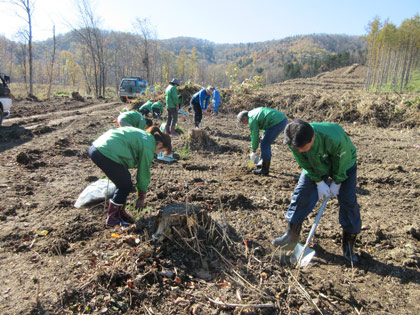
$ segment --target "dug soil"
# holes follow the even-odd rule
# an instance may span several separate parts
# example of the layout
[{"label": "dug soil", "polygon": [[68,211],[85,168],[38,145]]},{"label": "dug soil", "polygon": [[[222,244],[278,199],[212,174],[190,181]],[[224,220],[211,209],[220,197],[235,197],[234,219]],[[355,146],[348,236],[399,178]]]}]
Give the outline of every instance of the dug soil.
[{"label": "dug soil", "polygon": [[[166,164],[154,159],[151,169],[152,177],[147,194],[147,206],[137,217],[137,223],[125,228],[105,226],[106,210],[103,201],[76,209],[73,204],[85,187],[105,176],[88,158],[88,150],[92,142],[107,129],[116,127],[115,118],[126,105],[115,99],[77,101],[61,97],[50,101],[14,100],[11,118],[4,120],[0,135],[0,314],[7,314],[354,314],[420,314],[420,157],[419,106],[414,101],[417,96],[394,93],[378,95],[363,92],[364,69],[356,65],[310,79],[289,81],[259,89],[246,84],[222,91],[223,101],[219,116],[205,116],[200,130],[194,131],[192,116],[180,115],[179,124],[186,132],[172,139],[177,163]],[[250,148],[249,129],[238,126],[235,116],[239,111],[261,106],[281,109],[290,119],[301,118],[311,121],[338,122],[349,134],[358,151],[358,173],[357,194],[363,221],[362,230],[355,245],[360,264],[353,266],[346,265],[341,252],[341,228],[338,221],[338,205],[335,199],[329,201],[311,244],[316,253],[308,267],[298,269],[288,263],[287,256],[271,245],[271,240],[284,233],[288,224],[284,217],[301,170],[280,136],[272,147],[270,177],[254,176],[248,159]],[[170,218],[173,209],[180,209],[180,215],[187,215],[161,235],[155,232],[165,216]],[[304,223],[302,241],[307,236],[319,208],[319,203]],[[136,196],[131,193],[126,207],[131,210]]]}]

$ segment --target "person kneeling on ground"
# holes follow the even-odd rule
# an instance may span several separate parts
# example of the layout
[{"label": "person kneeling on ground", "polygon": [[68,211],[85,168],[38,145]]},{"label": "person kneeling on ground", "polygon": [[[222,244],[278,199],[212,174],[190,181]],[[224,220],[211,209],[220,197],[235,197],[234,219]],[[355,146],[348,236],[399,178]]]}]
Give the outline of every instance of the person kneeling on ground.
[{"label": "person kneeling on ground", "polygon": [[94,141],[89,151],[89,156],[92,160],[106,175],[116,186],[115,192],[112,198],[109,202],[108,212],[106,224],[110,226],[123,225],[128,225],[127,222],[134,223],[134,219],[130,214],[125,211],[125,204],[129,193],[133,190],[133,186],[129,169],[137,168],[137,180],[138,198],[136,202],[135,208],[139,210],[143,209],[147,190],[151,178],[150,169],[154,154],[165,151],[170,153],[172,149],[170,137],[160,131],[158,127],[152,126],[145,131],[132,127],[123,127],[109,130]]},{"label": "person kneeling on ground", "polygon": [[152,126],[153,123],[152,120],[146,118],[140,113],[136,110],[130,110],[132,111],[128,111],[120,113],[117,119],[117,124],[118,122],[119,127],[133,127],[144,130]]},{"label": "person kneeling on ground", "polygon": [[288,121],[285,114],[275,109],[264,107],[260,107],[249,111],[243,111],[238,114],[237,119],[239,123],[249,125],[251,140],[251,144],[252,152],[249,159],[254,163],[257,156],[256,151],[258,148],[260,140],[260,130],[263,130],[264,135],[261,141],[261,152],[262,166],[260,170],[255,170],[254,175],[269,175],[269,171],[271,159],[271,145],[279,135],[285,128]]},{"label": "person kneeling on ground", "polygon": [[[297,119],[285,126],[284,143],[288,145],[296,160],[303,170],[301,174],[286,215],[289,225],[287,232],[281,237],[275,239],[271,242],[276,246],[280,246],[287,250],[293,249],[298,242],[303,221],[313,209],[319,199],[331,197],[337,197],[340,208],[339,213],[339,222],[343,228],[342,249],[345,261],[356,263],[359,261],[353,251],[354,244],[357,236],[361,230],[360,208],[357,202],[356,187],[357,166],[356,161],[357,154],[356,149],[346,132],[338,124],[330,123],[310,123]],[[327,185],[328,177],[332,177],[332,183]]]}]

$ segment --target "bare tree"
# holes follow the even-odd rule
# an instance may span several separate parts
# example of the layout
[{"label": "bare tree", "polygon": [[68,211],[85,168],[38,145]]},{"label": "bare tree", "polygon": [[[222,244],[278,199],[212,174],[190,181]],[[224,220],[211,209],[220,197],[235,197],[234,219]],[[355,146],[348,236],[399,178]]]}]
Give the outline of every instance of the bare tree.
[{"label": "bare tree", "polygon": [[33,15],[35,1],[27,0],[11,0],[13,4],[24,10],[25,14],[24,18],[18,14],[17,15],[27,22],[28,28],[24,33],[26,39],[28,43],[29,71],[29,94],[33,96],[33,63],[32,40],[32,13]]},{"label": "bare tree", "polygon": [[49,83],[48,87],[47,98],[49,99],[51,94],[51,90],[53,77],[55,60],[56,52],[56,42],[55,29],[55,25],[53,25],[53,50],[51,56],[51,60],[50,65],[48,71],[48,79]]},{"label": "bare tree", "polygon": [[[94,16],[93,11],[88,0],[78,0],[78,6],[82,27],[76,30],[73,26],[73,30],[80,40],[87,48],[91,57],[93,78],[95,89],[95,95],[96,97],[105,95],[106,73],[106,66],[104,50],[104,44],[105,42],[103,33],[98,27],[98,22],[96,17]],[[88,71],[84,72],[88,74]]]},{"label": "bare tree", "polygon": [[145,69],[146,75],[146,80],[151,83],[151,69],[153,64],[155,60],[156,43],[155,42],[156,36],[155,32],[152,27],[148,20],[149,19],[142,19],[136,18],[136,27],[138,30],[138,34],[140,37],[139,47],[141,52],[142,58],[142,63]]}]

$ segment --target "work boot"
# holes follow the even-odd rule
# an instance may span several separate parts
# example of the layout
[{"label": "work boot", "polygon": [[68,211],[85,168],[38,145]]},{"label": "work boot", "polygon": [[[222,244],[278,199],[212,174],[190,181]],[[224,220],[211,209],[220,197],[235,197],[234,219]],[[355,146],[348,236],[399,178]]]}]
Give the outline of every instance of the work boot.
[{"label": "work boot", "polygon": [[299,241],[300,231],[301,233],[302,223],[296,224],[289,222],[288,230],[287,231],[283,236],[276,238],[272,241],[273,246],[278,246],[285,250],[290,250],[294,249]]},{"label": "work boot", "polygon": [[256,175],[265,175],[265,176],[269,175],[270,161],[272,160],[263,160],[261,169],[257,170],[254,170],[253,174],[254,173]]},{"label": "work boot", "polygon": [[122,204],[117,204],[110,200],[109,202],[108,213],[106,221],[106,225],[111,226],[121,225],[126,226],[129,225],[121,219],[120,212],[123,206]]},{"label": "work boot", "polygon": [[130,213],[125,210],[125,204],[124,204],[121,209],[120,212],[120,216],[122,220],[128,223],[133,224],[135,223],[135,219]]},{"label": "work boot", "polygon": [[346,261],[350,263],[352,262],[354,264],[358,263],[358,259],[353,250],[355,241],[357,236],[357,234],[345,232],[343,230],[343,234],[342,245],[343,255]]}]

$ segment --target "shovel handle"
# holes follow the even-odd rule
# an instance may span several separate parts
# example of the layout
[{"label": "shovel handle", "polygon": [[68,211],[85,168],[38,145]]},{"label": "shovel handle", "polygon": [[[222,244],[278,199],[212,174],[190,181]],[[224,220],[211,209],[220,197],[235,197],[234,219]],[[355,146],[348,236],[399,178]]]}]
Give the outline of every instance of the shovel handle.
[{"label": "shovel handle", "polygon": [[314,224],[313,224],[307,239],[302,250],[298,260],[297,266],[300,266],[301,261],[303,257],[305,251],[311,241],[314,234],[317,226],[319,222],[324,210],[327,202],[329,198],[328,197],[324,198],[324,199],[319,211],[316,217]]}]

